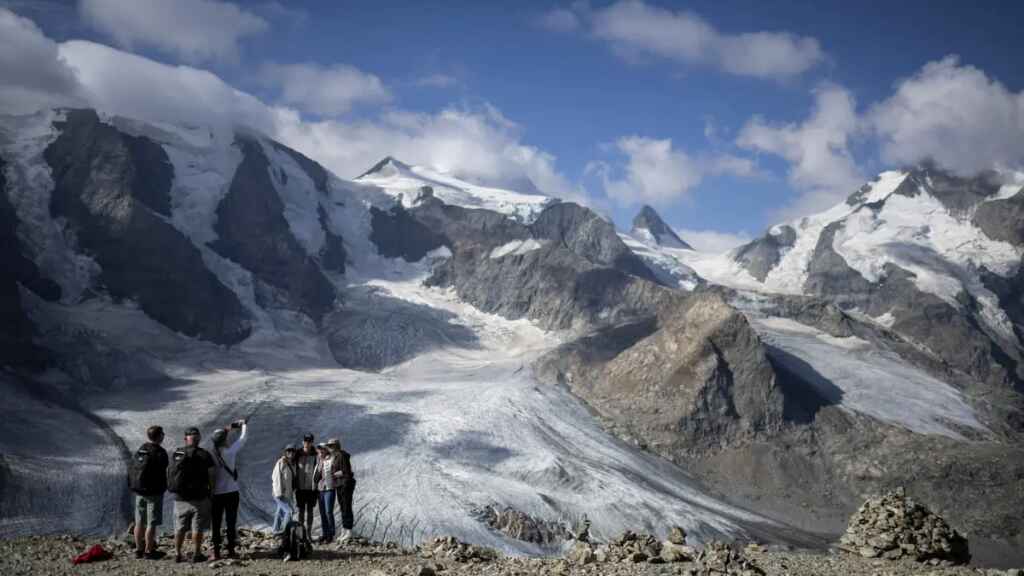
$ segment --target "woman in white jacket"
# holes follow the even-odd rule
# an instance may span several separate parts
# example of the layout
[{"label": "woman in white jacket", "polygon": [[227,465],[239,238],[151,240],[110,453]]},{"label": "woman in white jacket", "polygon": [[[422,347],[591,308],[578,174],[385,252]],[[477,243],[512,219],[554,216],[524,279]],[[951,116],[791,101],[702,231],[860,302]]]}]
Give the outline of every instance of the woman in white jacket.
[{"label": "woman in white jacket", "polygon": [[296,450],[294,445],[287,445],[283,454],[275,465],[272,475],[273,496],[277,506],[274,518],[272,530],[274,534],[279,535],[283,534],[292,517],[294,509],[294,494],[296,483],[295,456]]}]

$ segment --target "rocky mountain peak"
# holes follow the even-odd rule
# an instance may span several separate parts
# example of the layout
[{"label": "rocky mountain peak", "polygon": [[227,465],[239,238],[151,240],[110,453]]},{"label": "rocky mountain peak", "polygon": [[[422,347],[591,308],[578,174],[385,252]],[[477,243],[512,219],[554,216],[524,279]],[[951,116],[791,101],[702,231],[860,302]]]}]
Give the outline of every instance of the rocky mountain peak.
[{"label": "rocky mountain peak", "polygon": [[681,239],[664,221],[658,212],[649,205],[644,205],[638,214],[633,220],[631,234],[637,237],[664,247],[687,249],[693,250],[691,246]]},{"label": "rocky mountain peak", "polygon": [[357,177],[359,179],[372,175],[384,176],[388,176],[400,171],[408,171],[411,167],[389,155],[379,161],[368,170]]}]

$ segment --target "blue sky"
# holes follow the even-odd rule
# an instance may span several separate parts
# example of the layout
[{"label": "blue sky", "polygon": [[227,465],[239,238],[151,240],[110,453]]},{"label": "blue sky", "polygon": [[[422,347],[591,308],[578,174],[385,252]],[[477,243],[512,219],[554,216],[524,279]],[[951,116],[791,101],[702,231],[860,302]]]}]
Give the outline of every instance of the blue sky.
[{"label": "blue sky", "polygon": [[[881,169],[930,157],[949,157],[949,168],[963,172],[989,167],[1018,168],[1023,155],[1011,146],[1024,128],[1024,68],[1020,64],[1024,3],[905,0],[898,2],[729,1],[588,3],[522,2],[238,2],[206,19],[227,30],[219,40],[181,34],[182,15],[147,14],[149,1],[86,0],[79,2],[0,2],[33,22],[55,43],[76,39],[91,40],[165,64],[183,64],[215,73],[226,84],[253,95],[265,104],[293,109],[307,125],[331,127],[335,135],[321,161],[348,178],[381,147],[366,145],[365,156],[345,153],[345,138],[379,138],[381,146],[400,141],[396,154],[420,155],[482,179],[514,180],[516,167],[551,193],[582,196],[625,227],[643,202],[652,202],[672,225],[685,230],[713,230],[741,236],[756,235],[775,222],[823,208]],[[314,131],[293,129],[290,143],[315,157],[326,140],[300,140]],[[337,87],[327,95],[287,94],[284,86],[322,82]],[[445,157],[420,148],[440,145],[429,130],[445,131],[453,152]],[[221,2],[190,0],[173,4],[197,14]],[[774,44],[762,45],[747,40],[759,32],[772,36]],[[458,157],[465,143],[482,151],[469,160]],[[147,18],[168,31],[166,41],[151,40],[156,34]],[[462,114],[452,123],[441,117],[447,109]],[[965,117],[950,124],[948,106]],[[490,148],[515,159],[486,157]],[[999,133],[992,144],[987,123]],[[772,59],[765,48],[783,50]],[[810,121],[820,107],[820,124]],[[523,153],[542,157],[524,162]],[[990,109],[1006,111],[993,119]]]}]

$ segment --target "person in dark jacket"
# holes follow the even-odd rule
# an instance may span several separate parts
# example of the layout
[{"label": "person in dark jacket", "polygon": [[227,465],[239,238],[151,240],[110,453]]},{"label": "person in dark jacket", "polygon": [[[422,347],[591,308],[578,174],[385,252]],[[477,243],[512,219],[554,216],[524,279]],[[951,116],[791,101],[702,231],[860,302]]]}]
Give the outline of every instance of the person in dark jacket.
[{"label": "person in dark jacket", "polygon": [[318,461],[318,455],[314,445],[314,435],[308,432],[303,438],[302,448],[298,451],[296,461],[296,503],[298,510],[298,522],[304,524],[308,534],[312,534],[314,519],[314,511],[317,507],[318,495],[317,486],[314,476]]},{"label": "person in dark jacket", "polygon": [[353,509],[353,498],[356,481],[352,469],[349,453],[341,449],[340,440],[334,437],[327,442],[327,446],[332,455],[334,472],[333,477],[337,480],[336,491],[338,504],[341,512],[342,528],[339,541],[344,542],[351,538],[354,520]]},{"label": "person in dark jacket", "polygon": [[[181,471],[181,479],[182,487],[176,493],[174,509],[175,515],[175,533],[176,563],[185,561],[182,553],[186,534],[191,531],[193,548],[191,560],[194,564],[204,562],[208,559],[202,552],[203,533],[209,530],[212,513],[211,495],[216,476],[216,464],[210,453],[200,447],[201,435],[198,428],[192,427],[185,431],[185,446],[177,448],[171,457],[173,462],[168,471],[169,476],[172,470]],[[175,488],[168,477],[170,490]]]},{"label": "person in dark jacket", "polygon": [[132,479],[132,488],[135,493],[135,515],[134,524],[135,558],[160,559],[164,554],[157,550],[155,537],[157,528],[162,525],[163,497],[167,489],[166,472],[169,462],[167,452],[161,445],[164,439],[164,433],[162,427],[154,425],[149,427],[146,432],[148,441],[140,446],[136,454],[132,469],[137,471]]}]

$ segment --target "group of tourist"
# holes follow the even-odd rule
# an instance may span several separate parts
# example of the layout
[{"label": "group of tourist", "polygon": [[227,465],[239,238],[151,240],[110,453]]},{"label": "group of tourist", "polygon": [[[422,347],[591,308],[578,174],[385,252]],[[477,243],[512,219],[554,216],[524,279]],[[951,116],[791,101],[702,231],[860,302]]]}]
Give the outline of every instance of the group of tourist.
[{"label": "group of tourist", "polygon": [[[162,525],[163,497],[168,491],[174,494],[175,538],[175,560],[182,563],[186,534],[192,533],[192,562],[204,562],[208,558],[201,553],[204,534],[212,526],[212,560],[222,559],[222,549],[228,559],[237,557],[237,520],[240,501],[237,456],[247,440],[248,423],[244,418],[213,431],[209,450],[202,448],[200,431],[193,427],[185,430],[183,446],[176,448],[170,457],[163,447],[164,432],[161,426],[150,426],[146,432],[148,441],[135,452],[129,471],[130,486],[135,495],[134,535],[137,558],[160,559],[165,555],[156,548],[156,530]],[[314,509],[319,509],[321,532],[320,542],[345,541],[350,537],[353,524],[352,504],[355,482],[349,453],[341,449],[340,441],[336,438],[315,445],[313,434],[305,434],[301,448],[288,444],[272,470],[272,491],[276,506],[272,527],[274,534],[282,538],[297,512],[298,523],[304,526],[307,534],[312,534]],[[342,532],[337,534],[334,511],[336,503],[340,509]],[[226,530],[226,543],[222,533],[222,522]]]}]

